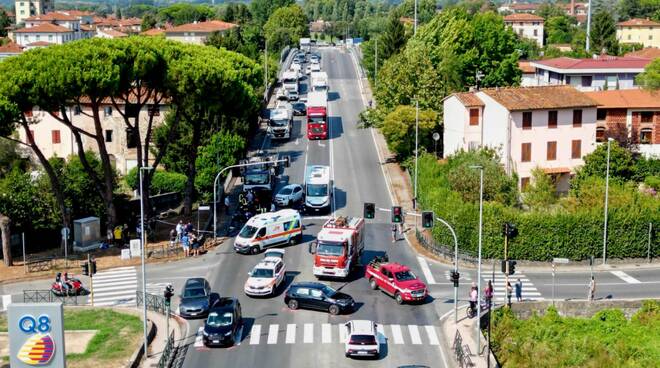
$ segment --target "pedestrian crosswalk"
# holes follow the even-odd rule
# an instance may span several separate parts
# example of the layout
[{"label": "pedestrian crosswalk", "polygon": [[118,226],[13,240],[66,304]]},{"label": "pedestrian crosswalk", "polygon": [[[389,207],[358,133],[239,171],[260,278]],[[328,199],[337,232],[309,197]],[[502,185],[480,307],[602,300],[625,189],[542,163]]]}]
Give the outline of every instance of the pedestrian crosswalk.
[{"label": "pedestrian crosswalk", "polygon": [[[515,284],[519,279],[522,283],[522,291],[521,295],[523,300],[544,300],[537,288],[533,284],[525,275],[516,273],[515,275],[509,276],[509,281],[512,287],[511,296],[512,301],[516,301],[515,292]],[[506,275],[497,272],[494,276],[493,288],[494,290],[494,297],[495,301],[505,302],[506,294]],[[486,288],[487,282],[493,280],[493,274],[481,274],[484,281],[481,287],[483,291]]]},{"label": "pedestrian crosswalk", "polygon": [[146,292],[149,294],[162,296],[167,285],[170,285],[170,283],[147,283],[146,286]]},{"label": "pedestrian crosswalk", "polygon": [[136,306],[137,275],[134,267],[121,267],[95,274],[92,279],[94,306]]},{"label": "pedestrian crosswalk", "polygon": [[[250,346],[264,345],[291,344],[299,343],[306,344],[318,343],[323,344],[342,344],[346,342],[347,337],[345,326],[341,324],[322,323],[322,324],[305,323],[301,324],[288,324],[284,325],[276,324],[265,325],[257,324],[252,325],[249,329],[245,325],[236,337],[236,341],[243,341]],[[382,344],[388,341],[395,345],[426,345],[435,346],[440,345],[439,334],[439,327],[431,325],[379,325],[377,327],[379,334],[379,340]],[[203,327],[199,327],[194,346],[199,349],[204,347],[202,336]]]}]

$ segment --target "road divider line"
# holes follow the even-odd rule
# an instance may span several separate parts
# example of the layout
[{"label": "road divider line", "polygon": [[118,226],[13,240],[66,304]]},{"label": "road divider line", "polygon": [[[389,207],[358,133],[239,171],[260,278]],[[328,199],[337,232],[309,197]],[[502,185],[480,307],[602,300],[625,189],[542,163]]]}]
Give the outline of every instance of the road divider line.
[{"label": "road divider line", "polygon": [[296,324],[289,324],[287,325],[285,343],[287,344],[291,344],[295,343],[296,335]]},{"label": "road divider line", "polygon": [[304,328],[303,343],[313,343],[313,327],[314,325],[310,323],[306,323],[305,325],[304,323]]},{"label": "road divider line", "polygon": [[436,284],[436,282],[433,276],[429,266],[427,262],[423,257],[419,256],[417,257],[420,265],[422,271],[427,281],[427,284]]},{"label": "road divider line", "polygon": [[339,332],[339,343],[345,343],[347,339],[347,332],[345,327],[343,324],[339,324],[338,326]]},{"label": "road divider line", "polygon": [[630,284],[639,284],[642,282],[622,271],[610,271],[612,274],[618,277],[624,281]]},{"label": "road divider line", "polygon": [[421,337],[417,325],[408,325],[409,332],[411,337],[412,344],[417,345],[421,345],[422,343]]},{"label": "road divider line", "polygon": [[267,344],[276,344],[278,339],[278,333],[279,325],[277,324],[273,324],[269,326],[268,338],[267,339]]},{"label": "road divider line", "polygon": [[427,326],[424,326],[428,336],[430,345],[440,345],[439,340],[435,330],[434,326],[430,325],[425,325]]},{"label": "road divider line", "polygon": [[259,344],[261,332],[261,325],[253,325],[250,334],[250,339],[249,344],[251,345],[255,345]]},{"label": "road divider line", "polygon": [[332,339],[331,326],[331,324],[324,323],[321,327],[322,327],[322,343],[331,343]]},{"label": "road divider line", "polygon": [[402,334],[401,327],[400,325],[391,325],[390,327],[392,331],[392,337],[395,344],[402,344],[404,343]]}]

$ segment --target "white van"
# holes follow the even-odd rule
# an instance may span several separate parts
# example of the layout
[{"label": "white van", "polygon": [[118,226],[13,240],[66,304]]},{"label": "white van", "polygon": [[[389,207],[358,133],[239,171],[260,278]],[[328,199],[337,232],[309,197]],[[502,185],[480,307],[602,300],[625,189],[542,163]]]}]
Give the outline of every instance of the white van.
[{"label": "white van", "polygon": [[302,242],[302,224],[301,217],[298,211],[291,209],[283,209],[283,210],[256,215],[249,219],[236,237],[234,243],[235,252],[256,254],[267,248],[282,244],[293,245]]},{"label": "white van", "polygon": [[333,183],[330,177],[330,167],[322,165],[309,165],[306,169],[304,188],[305,188],[305,204],[306,210],[310,212],[313,211],[317,212],[331,208],[333,189]]}]

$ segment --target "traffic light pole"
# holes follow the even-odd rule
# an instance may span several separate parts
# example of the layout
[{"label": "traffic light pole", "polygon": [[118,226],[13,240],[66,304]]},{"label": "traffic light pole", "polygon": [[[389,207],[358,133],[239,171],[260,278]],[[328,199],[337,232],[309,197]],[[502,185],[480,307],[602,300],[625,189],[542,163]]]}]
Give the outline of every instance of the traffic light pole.
[{"label": "traffic light pole", "polygon": [[91,268],[91,257],[89,253],[88,254],[87,261],[89,277],[90,277],[90,293],[91,305],[93,308],[94,304],[94,299],[93,280],[93,274]]},{"label": "traffic light pole", "polygon": [[504,249],[505,271],[506,269],[505,276],[505,299],[507,302],[510,300],[509,295],[509,287],[508,289],[509,281],[509,274],[510,272],[508,258],[508,236],[509,228],[508,223],[505,223],[504,245]]}]

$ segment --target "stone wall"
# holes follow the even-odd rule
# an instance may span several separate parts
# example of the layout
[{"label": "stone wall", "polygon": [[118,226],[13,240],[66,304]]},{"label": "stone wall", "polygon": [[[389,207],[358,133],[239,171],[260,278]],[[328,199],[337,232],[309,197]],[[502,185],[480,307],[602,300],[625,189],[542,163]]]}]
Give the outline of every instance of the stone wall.
[{"label": "stone wall", "polygon": [[[638,309],[642,306],[644,300],[641,299],[637,300],[598,300],[593,302],[583,301],[555,301],[554,305],[560,315],[566,317],[577,317],[590,318],[600,310],[613,308],[620,309],[629,318],[636,313]],[[543,315],[552,304],[552,301],[540,301],[536,302],[513,303],[511,307],[512,311],[517,318],[522,319],[526,319],[530,317],[534,314]]]}]

